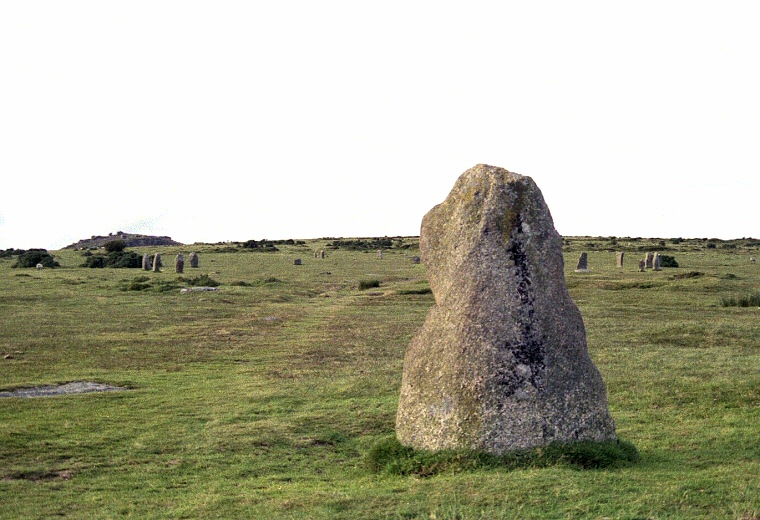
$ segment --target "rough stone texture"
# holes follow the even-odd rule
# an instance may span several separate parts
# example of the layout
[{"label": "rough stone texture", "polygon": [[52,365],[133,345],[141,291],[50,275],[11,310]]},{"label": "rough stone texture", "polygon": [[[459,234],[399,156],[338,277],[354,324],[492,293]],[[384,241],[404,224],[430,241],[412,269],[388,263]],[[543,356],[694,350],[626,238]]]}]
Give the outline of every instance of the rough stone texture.
[{"label": "rough stone texture", "polygon": [[147,253],[143,255],[142,260],[142,269],[148,271],[152,270],[152,263],[149,253],[148,255]]},{"label": "rough stone texture", "polygon": [[175,259],[175,272],[178,273],[183,273],[184,269],[184,261],[182,253],[178,253]]},{"label": "rough stone texture", "polygon": [[161,255],[157,252],[154,257],[153,266],[153,271],[155,272],[159,272],[161,267],[162,267]]},{"label": "rough stone texture", "polygon": [[320,255],[321,259],[325,259],[326,258],[326,254],[325,250],[321,250],[320,253]]},{"label": "rough stone texture", "polygon": [[653,265],[654,253],[650,252],[648,252],[645,259],[645,266],[648,270],[649,269],[653,268]]},{"label": "rough stone texture", "polygon": [[614,423],[608,412],[605,385],[588,355],[583,318],[568,294],[563,271],[562,243],[541,193],[531,178],[486,165],[478,165],[462,174],[446,200],[427,213],[422,222],[420,247],[435,301],[423,325],[409,345],[405,358],[396,430],[400,442],[419,449],[471,449],[500,453],[558,442],[616,439]]},{"label": "rough stone texture", "polygon": [[198,268],[199,266],[199,258],[197,253],[196,252],[192,252],[189,256],[189,263],[191,268]]},{"label": "rough stone texture", "polygon": [[382,259],[383,257],[383,252],[382,250],[378,250],[377,253],[379,259]]},{"label": "rough stone texture", "polygon": [[577,265],[576,270],[579,271],[587,271],[588,269],[588,256],[586,252],[582,252],[580,256]]},{"label": "rough stone texture", "polygon": [[645,260],[640,260],[639,263],[639,272],[645,272],[646,264]]},{"label": "rough stone texture", "polygon": [[616,255],[616,263],[617,267],[623,267],[624,261],[624,252],[618,252]]},{"label": "rough stone texture", "polygon": [[653,257],[652,264],[652,266],[655,271],[661,271],[662,269],[662,261],[660,253],[656,252]]}]

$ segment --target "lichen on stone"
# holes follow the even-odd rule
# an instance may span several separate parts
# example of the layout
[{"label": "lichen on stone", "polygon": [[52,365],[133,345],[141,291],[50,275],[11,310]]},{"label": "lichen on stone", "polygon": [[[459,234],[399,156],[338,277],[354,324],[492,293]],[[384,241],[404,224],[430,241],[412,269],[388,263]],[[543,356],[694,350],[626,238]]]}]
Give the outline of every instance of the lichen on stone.
[{"label": "lichen on stone", "polygon": [[419,243],[436,303],[406,352],[396,428],[399,441],[411,447],[430,450],[466,448],[498,453],[559,442],[579,440],[604,440],[616,438],[614,424],[608,413],[604,383],[588,355],[582,316],[569,296],[564,278],[561,241],[540,191],[531,178],[491,166],[478,164],[459,177],[447,199],[424,216]]}]

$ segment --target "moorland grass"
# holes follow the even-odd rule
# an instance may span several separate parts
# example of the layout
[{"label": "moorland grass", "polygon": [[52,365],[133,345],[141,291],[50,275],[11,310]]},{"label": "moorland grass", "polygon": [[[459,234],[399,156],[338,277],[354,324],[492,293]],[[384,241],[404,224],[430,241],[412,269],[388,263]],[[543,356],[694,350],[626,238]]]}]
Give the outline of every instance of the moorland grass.
[{"label": "moorland grass", "polygon": [[[760,267],[747,260],[757,247],[751,240],[736,241],[733,248],[710,247],[702,240],[615,239],[572,237],[566,242],[566,279],[586,324],[589,350],[607,385],[609,405],[620,437],[638,449],[639,462],[621,460],[592,470],[566,456],[516,463],[457,453],[433,463],[392,443],[404,351],[433,303],[423,266],[410,261],[415,249],[387,250],[383,256],[332,248],[326,259],[310,259],[328,240],[279,245],[273,253],[240,252],[238,246],[193,245],[200,254],[201,269],[186,269],[186,278],[206,275],[220,283],[218,291],[179,294],[184,285],[173,272],[82,268],[79,252],[55,251],[60,269],[12,269],[14,258],[0,259],[0,389],[84,380],[126,386],[130,391],[30,399],[0,398],[0,518],[175,518],[432,519],[587,518],[749,519],[760,516],[760,373],[759,308],[722,306],[721,298],[755,292],[760,284]],[[668,251],[682,267],[641,274],[631,257],[649,250]],[[590,273],[573,273],[574,260],[581,251],[588,251]],[[358,291],[360,280],[380,280],[383,292]],[[191,248],[152,248],[138,251],[170,256]],[[154,290],[121,290],[139,277]],[[630,251],[624,268],[615,268],[615,250]],[[373,453],[384,453],[386,465],[371,463]],[[694,271],[705,274],[694,277],[673,276]],[[600,456],[582,452],[579,461]],[[293,258],[304,258],[303,266],[293,266]]]}]

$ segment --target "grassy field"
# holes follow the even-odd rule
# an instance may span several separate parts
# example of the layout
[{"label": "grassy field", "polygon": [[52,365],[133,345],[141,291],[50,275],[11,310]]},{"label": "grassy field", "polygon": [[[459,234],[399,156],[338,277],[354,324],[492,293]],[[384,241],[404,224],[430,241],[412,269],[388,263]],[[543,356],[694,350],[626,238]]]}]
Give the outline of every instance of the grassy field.
[{"label": "grassy field", "polygon": [[[590,353],[608,386],[609,404],[621,438],[637,445],[640,462],[607,469],[582,470],[564,465],[448,471],[426,477],[372,472],[365,457],[373,445],[393,434],[404,350],[432,304],[423,267],[410,261],[415,249],[388,249],[381,260],[374,251],[327,250],[327,259],[314,259],[313,251],[325,248],[325,240],[281,247],[276,253],[247,252],[233,246],[158,248],[168,266],[159,274],[131,269],[85,269],[80,251],[55,251],[61,269],[11,269],[13,259],[0,259],[0,390],[73,381],[93,381],[125,386],[128,391],[28,399],[0,398],[0,518],[102,518],[505,519],[517,518],[670,519],[760,519],[760,307],[723,306],[723,301],[760,291],[760,264],[749,262],[760,250],[754,242],[669,241],[570,237],[566,241],[566,276],[570,293],[585,317]],[[681,267],[639,273],[636,264],[648,249],[674,256]],[[200,269],[187,269],[181,282],[169,264],[177,252],[200,252]],[[178,287],[202,273],[221,283],[217,291],[180,294]],[[588,251],[590,273],[573,272],[580,251]],[[627,252],[625,268],[615,268],[615,250]],[[375,280],[380,286],[359,291],[359,282]]]}]

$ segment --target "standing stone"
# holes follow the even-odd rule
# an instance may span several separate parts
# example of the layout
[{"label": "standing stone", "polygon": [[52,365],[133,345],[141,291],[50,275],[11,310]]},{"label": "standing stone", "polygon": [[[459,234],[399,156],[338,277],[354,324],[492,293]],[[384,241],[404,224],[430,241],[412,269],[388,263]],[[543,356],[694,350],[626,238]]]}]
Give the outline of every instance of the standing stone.
[{"label": "standing stone", "polygon": [[182,253],[178,253],[175,259],[175,272],[178,273],[183,273],[184,267],[184,261]]},{"label": "standing stone", "polygon": [[616,255],[616,263],[617,267],[623,267],[624,261],[624,252],[618,252]]},{"label": "standing stone", "polygon": [[588,267],[588,257],[586,252],[582,252],[580,256],[577,265],[576,272],[586,272],[589,270]]},{"label": "standing stone", "polygon": [[314,258],[319,258],[319,253],[320,252],[316,251],[314,253]]},{"label": "standing stone", "polygon": [[325,259],[326,258],[326,254],[325,250],[321,250],[320,253],[320,255],[321,259]]},{"label": "standing stone", "polygon": [[660,253],[656,252],[657,253],[654,253],[652,265],[655,271],[661,271],[662,269],[662,261]]},{"label": "standing stone", "polygon": [[645,267],[650,270],[653,266],[654,253],[650,252],[649,251],[646,255],[645,262]]},{"label": "standing stone", "polygon": [[645,260],[640,260],[639,263],[639,272],[645,272],[646,264]]},{"label": "standing stone", "polygon": [[379,259],[382,259],[383,257],[383,252],[382,250],[378,250],[377,253]]},{"label": "standing stone", "polygon": [[294,260],[294,265],[302,265],[302,260],[299,258],[298,258]]},{"label": "standing stone", "polygon": [[142,269],[146,271],[148,271],[152,270],[152,263],[149,253],[148,255],[147,253],[143,255],[142,260]]},{"label": "standing stone", "polygon": [[154,257],[153,266],[153,271],[156,272],[160,272],[160,268],[162,267],[161,255],[157,252]]},{"label": "standing stone", "polygon": [[189,263],[191,268],[198,268],[199,266],[199,258],[197,253],[196,252],[192,252],[189,256]]},{"label": "standing stone", "polygon": [[478,165],[462,174],[445,201],[428,212],[422,220],[420,248],[435,301],[423,325],[409,345],[405,358],[396,427],[397,436],[403,444],[422,450],[473,449],[497,454],[558,442],[616,439],[615,425],[608,411],[605,384],[588,354],[584,325],[580,312],[569,296],[564,277],[562,242],[540,191],[531,178],[487,165]]}]

